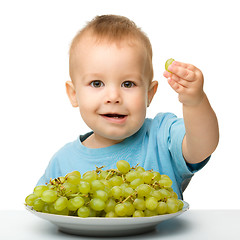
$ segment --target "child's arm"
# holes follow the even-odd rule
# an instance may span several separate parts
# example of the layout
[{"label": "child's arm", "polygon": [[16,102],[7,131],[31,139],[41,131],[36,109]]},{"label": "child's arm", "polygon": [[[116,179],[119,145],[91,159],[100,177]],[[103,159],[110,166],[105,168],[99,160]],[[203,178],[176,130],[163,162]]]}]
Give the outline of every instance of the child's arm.
[{"label": "child's arm", "polygon": [[216,148],[218,144],[219,139],[219,135],[218,122],[215,113],[211,107],[206,95],[203,90],[203,75],[201,71],[192,65],[175,61],[169,66],[168,70],[172,73],[165,71],[164,75],[168,80],[169,85],[177,92],[179,96],[179,100],[183,105],[183,116],[186,130],[186,134],[183,140],[182,147],[183,156],[188,163],[197,163],[202,161],[212,154]]}]

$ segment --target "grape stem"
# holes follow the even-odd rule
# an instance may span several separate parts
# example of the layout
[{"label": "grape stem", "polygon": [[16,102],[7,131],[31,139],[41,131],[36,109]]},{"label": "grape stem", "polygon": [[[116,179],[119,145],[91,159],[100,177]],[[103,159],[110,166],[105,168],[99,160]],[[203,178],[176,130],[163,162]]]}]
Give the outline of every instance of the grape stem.
[{"label": "grape stem", "polygon": [[99,167],[95,166],[96,168],[96,172],[98,173],[103,171],[102,168],[106,167],[104,166]]},{"label": "grape stem", "polygon": [[106,180],[113,175],[115,175],[113,174],[117,171],[113,169],[110,169],[108,174],[105,179]]},{"label": "grape stem", "polygon": [[129,199],[131,199],[131,201],[133,196],[134,198],[134,194],[136,197],[137,193],[138,192],[135,192],[131,194],[126,198],[122,201],[119,202],[123,203],[125,202]]}]

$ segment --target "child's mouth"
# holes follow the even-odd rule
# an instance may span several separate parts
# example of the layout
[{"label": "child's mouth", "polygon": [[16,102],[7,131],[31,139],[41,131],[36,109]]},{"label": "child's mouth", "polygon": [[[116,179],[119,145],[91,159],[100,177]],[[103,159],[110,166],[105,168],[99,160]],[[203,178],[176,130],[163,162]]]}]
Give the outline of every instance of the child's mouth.
[{"label": "child's mouth", "polygon": [[127,115],[113,114],[104,114],[104,116],[111,118],[117,118],[115,119],[123,118]]},{"label": "child's mouth", "polygon": [[117,114],[102,114],[101,116],[106,120],[112,123],[122,124],[126,121],[127,117],[127,115]]}]

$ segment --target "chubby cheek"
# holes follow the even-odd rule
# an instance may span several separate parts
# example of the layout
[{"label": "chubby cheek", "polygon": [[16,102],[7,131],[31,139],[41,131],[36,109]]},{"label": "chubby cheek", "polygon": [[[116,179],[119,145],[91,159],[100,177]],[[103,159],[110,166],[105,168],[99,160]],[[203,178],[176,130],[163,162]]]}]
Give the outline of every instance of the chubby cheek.
[{"label": "chubby cheek", "polygon": [[[79,109],[81,115],[84,121],[89,117],[94,110],[94,102],[90,100],[93,98],[88,97],[90,96],[84,93],[80,93],[82,94],[78,94],[82,97],[78,97],[78,101]],[[91,117],[90,118],[91,120]]]},{"label": "chubby cheek", "polygon": [[131,112],[132,118],[131,118],[133,122],[132,122],[135,126],[137,128],[142,125],[145,119],[146,115],[147,102],[147,98],[146,98],[141,95],[141,96],[136,97],[130,100],[129,101],[131,108]]},{"label": "chubby cheek", "polygon": [[143,93],[137,95],[135,96],[127,98],[130,100],[128,101],[131,105],[131,107],[134,112],[138,112],[141,113],[139,112],[145,113],[146,111],[148,99],[147,101],[147,94]]}]

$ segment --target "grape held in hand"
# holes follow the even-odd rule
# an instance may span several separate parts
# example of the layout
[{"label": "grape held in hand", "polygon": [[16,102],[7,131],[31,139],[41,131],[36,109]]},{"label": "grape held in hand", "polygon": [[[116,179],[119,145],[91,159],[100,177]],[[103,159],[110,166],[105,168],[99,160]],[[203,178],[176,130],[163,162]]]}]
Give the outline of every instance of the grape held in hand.
[{"label": "grape held in hand", "polygon": [[172,61],[176,61],[172,58],[171,58],[167,60],[165,64],[165,67],[166,71],[170,72],[168,69],[168,67],[174,62]]}]

